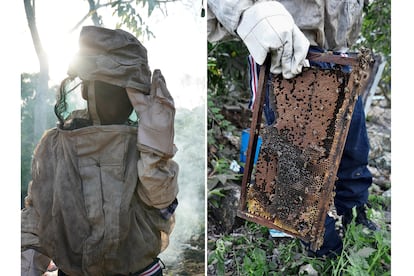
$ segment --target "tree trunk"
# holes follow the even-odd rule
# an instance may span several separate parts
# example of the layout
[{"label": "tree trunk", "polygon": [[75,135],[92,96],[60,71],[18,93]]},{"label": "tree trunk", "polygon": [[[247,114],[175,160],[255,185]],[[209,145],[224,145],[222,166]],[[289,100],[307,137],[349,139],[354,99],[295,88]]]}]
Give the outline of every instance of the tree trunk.
[{"label": "tree trunk", "polygon": [[34,134],[33,138],[35,143],[36,143],[46,129],[46,112],[45,108],[46,104],[46,94],[48,90],[49,72],[49,67],[47,55],[43,48],[37,28],[35,16],[35,0],[24,0],[25,11],[29,28],[31,33],[32,39],[39,62],[39,80],[36,91],[35,96],[35,101],[34,128]]}]

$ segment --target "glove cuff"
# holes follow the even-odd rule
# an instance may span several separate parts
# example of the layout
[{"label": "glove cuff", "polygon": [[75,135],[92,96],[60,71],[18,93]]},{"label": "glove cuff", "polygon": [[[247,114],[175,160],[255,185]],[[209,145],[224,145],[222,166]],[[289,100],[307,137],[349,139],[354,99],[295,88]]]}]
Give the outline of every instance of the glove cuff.
[{"label": "glove cuff", "polygon": [[163,131],[157,130],[142,124],[139,124],[138,129],[137,142],[139,150],[144,150],[148,151],[148,148],[159,155],[162,155],[170,158],[174,156],[177,150],[174,144],[174,129],[164,130]]}]

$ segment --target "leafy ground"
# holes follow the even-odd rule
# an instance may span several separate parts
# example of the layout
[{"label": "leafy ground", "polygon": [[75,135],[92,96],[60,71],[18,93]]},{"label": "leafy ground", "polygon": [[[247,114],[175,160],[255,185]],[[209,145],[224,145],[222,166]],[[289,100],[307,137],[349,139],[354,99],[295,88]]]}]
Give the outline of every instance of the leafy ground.
[{"label": "leafy ground", "polygon": [[[344,245],[343,253],[335,259],[320,259],[308,257],[306,251],[299,240],[290,237],[272,238],[269,234],[269,229],[236,217],[235,212],[237,208],[241,182],[241,175],[230,170],[230,165],[239,159],[240,134],[242,130],[249,127],[251,113],[245,108],[247,102],[246,95],[237,95],[209,98],[209,115],[208,182],[209,189],[208,200],[208,275],[390,275],[391,265],[391,190],[390,177],[391,169],[390,150],[390,102],[385,97],[377,95],[367,115],[367,124],[371,147],[369,167],[374,177],[373,185],[370,189],[368,216],[382,228],[374,234],[358,225],[351,224],[349,230],[342,233]],[[337,217],[337,228],[341,229],[340,217]]]}]

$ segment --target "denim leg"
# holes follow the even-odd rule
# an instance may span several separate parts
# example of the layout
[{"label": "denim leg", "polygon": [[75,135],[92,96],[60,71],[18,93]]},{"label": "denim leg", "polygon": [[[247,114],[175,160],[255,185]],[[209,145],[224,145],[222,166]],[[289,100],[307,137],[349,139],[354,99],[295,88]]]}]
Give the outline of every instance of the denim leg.
[{"label": "denim leg", "polygon": [[340,255],[343,247],[343,245],[342,241],[335,228],[335,219],[328,215],[326,216],[325,225],[324,240],[323,244],[320,249],[315,252],[310,251],[311,253],[317,257],[321,257],[325,255],[325,256],[332,257],[336,255]]},{"label": "denim leg", "polygon": [[341,161],[339,167],[337,175],[338,179],[335,184],[336,188],[335,205],[337,209],[338,215],[342,215],[346,210],[354,207],[363,205],[367,202],[368,196],[368,189],[372,182],[372,176],[368,168],[369,142],[365,122],[365,117],[363,103],[360,96],[356,103],[353,114]]}]

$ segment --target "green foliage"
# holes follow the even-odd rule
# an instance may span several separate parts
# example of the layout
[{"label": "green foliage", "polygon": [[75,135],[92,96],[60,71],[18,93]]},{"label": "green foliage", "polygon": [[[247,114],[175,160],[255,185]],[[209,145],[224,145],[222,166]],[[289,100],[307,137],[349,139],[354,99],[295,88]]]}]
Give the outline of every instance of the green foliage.
[{"label": "green foliage", "polygon": [[266,258],[266,253],[263,249],[255,247],[248,255],[245,255],[243,265],[243,269],[245,274],[248,275],[267,275],[269,271]]},{"label": "green foliage", "polygon": [[350,224],[343,240],[344,245],[344,249],[341,255],[338,259],[336,263],[332,263],[332,275],[390,275],[391,259],[391,239],[390,234],[385,223],[380,221],[380,231],[372,232],[365,229],[360,225],[355,225],[354,221]]},{"label": "green foliage", "polygon": [[209,175],[207,180],[208,192],[208,204],[216,208],[220,208],[220,202],[222,198],[226,196],[227,190],[231,188],[225,184],[229,181],[239,181],[241,177],[241,174],[236,174],[229,169],[230,164],[228,159],[223,158],[221,159],[216,159],[211,162],[213,168]]},{"label": "green foliage", "polygon": [[368,202],[369,201],[372,208],[372,209],[379,210],[385,210],[389,207],[387,206],[391,206],[391,197],[388,197],[380,195],[370,194],[368,198]]},{"label": "green foliage", "polygon": [[214,145],[219,148],[223,146],[217,143],[217,139],[221,138],[223,133],[231,132],[235,130],[235,128],[233,124],[225,118],[221,112],[221,104],[220,97],[215,97],[209,93],[207,96],[208,110],[207,141],[208,145]]},{"label": "green foliage", "polygon": [[222,188],[217,188],[208,191],[208,198],[209,204],[213,205],[215,208],[219,208],[219,198],[225,197],[225,194],[223,193],[224,189]]},{"label": "green foliage", "polygon": [[225,245],[225,240],[219,238],[216,242],[214,251],[208,257],[208,263],[210,264],[214,264],[216,265],[216,269],[217,275],[225,275],[225,266],[224,261],[225,263],[226,256],[228,253],[229,244]]},{"label": "green foliage", "polygon": [[208,94],[208,124],[207,141],[209,145],[214,144],[216,144],[216,138],[215,140],[216,132],[218,129],[220,132],[218,125],[220,124],[220,120],[224,118],[221,114],[221,110],[218,106],[217,108],[211,98],[210,94]]},{"label": "green foliage", "polygon": [[[263,238],[263,234],[267,233],[267,228],[250,222],[246,222],[245,227],[253,236],[248,237],[242,233],[241,234],[225,235],[215,241],[215,246],[208,257],[208,263],[216,266],[216,275],[226,275],[227,272],[231,271],[237,275],[268,275],[270,270],[275,268],[268,260],[267,255],[268,251],[273,249],[273,241]],[[231,269],[230,269],[226,266],[231,266]]]},{"label": "green foliage", "polygon": [[[152,37],[155,37],[146,23],[144,18],[151,16],[151,15],[155,9],[159,9],[164,15],[166,12],[165,6],[167,2],[173,2],[171,1],[143,0],[136,0],[134,1],[116,1],[112,2],[111,6],[113,9],[113,15],[117,15],[120,20],[116,27],[119,28],[126,27],[134,33],[136,37],[140,38],[146,36],[148,40]],[[142,10],[143,8],[147,7],[146,12],[144,15],[136,10]]]},{"label": "green foliage", "polygon": [[216,96],[228,95],[233,90],[246,91],[248,94],[247,73],[247,59],[248,53],[247,49],[241,41],[235,40],[230,41],[220,42],[212,44],[208,42],[208,88],[209,92]]},{"label": "green foliage", "polygon": [[249,98],[250,94],[248,86],[247,75],[247,62],[248,50],[240,40],[228,40],[223,42],[211,43],[207,42],[208,54],[207,66],[208,88],[207,102],[208,106],[207,129],[207,140],[209,153],[208,160],[211,171],[209,174],[209,182],[213,181],[213,175],[224,175],[227,181],[227,175],[235,174],[229,171],[229,166],[231,162],[235,157],[229,155],[225,146],[229,140],[225,137],[232,136],[236,129],[232,122],[227,119],[222,111],[224,103],[231,104],[239,104],[243,98]]},{"label": "green foliage", "polygon": [[225,159],[221,158],[223,159],[216,159],[212,161],[213,167],[214,172],[220,175],[222,175],[229,171],[229,167],[230,163],[229,160]]},{"label": "green foliage", "polygon": [[[362,275],[390,275],[391,259],[391,250],[390,233],[384,220],[380,217],[376,221],[380,226],[380,231],[372,232],[360,225],[355,225],[354,221],[350,224],[343,238],[344,249],[340,256],[330,259],[308,257],[305,249],[299,239],[285,238],[269,239],[268,229],[255,223],[246,222],[240,233],[232,233],[228,235],[222,235],[211,248],[209,256],[209,264],[214,266],[217,270],[217,275],[225,275],[230,272],[234,275],[304,275],[312,271],[321,275],[341,275],[345,276]],[[368,215],[374,211],[370,209]]]},{"label": "green foliage", "polygon": [[383,1],[372,1],[369,5],[364,8],[364,14],[361,31],[361,38],[356,47],[358,48],[362,46],[372,49],[373,53],[381,54],[384,58],[386,62],[381,80],[379,85],[385,95],[389,95],[391,88],[391,0],[385,0]]},{"label": "green foliage", "polygon": [[246,83],[244,79],[247,65],[246,60],[246,49],[239,41],[230,41],[228,42],[213,44],[208,42],[208,93],[207,98],[208,110],[207,141],[208,145],[214,145],[218,147],[217,139],[221,137],[223,132],[232,132],[235,128],[229,121],[225,119],[221,111],[223,103],[229,95],[231,91],[238,89],[242,91],[246,91]]},{"label": "green foliage", "polygon": [[367,6],[365,10],[361,32],[362,36],[368,45],[370,45],[374,51],[379,52],[383,54],[388,57],[391,53],[391,0],[385,0],[381,1],[373,1]]}]

